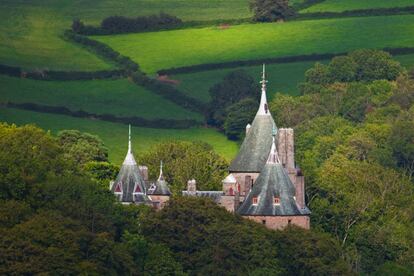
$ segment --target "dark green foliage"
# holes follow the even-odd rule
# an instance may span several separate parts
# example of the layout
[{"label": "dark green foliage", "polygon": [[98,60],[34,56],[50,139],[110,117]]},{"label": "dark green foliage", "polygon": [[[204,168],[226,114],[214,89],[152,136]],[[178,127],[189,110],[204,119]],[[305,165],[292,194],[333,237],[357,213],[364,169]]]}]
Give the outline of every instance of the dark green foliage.
[{"label": "dark green foliage", "polygon": [[223,80],[210,88],[209,92],[211,96],[211,100],[207,116],[208,123],[215,126],[222,127],[227,115],[226,109],[231,105],[236,103],[245,98],[250,97],[254,99],[258,99],[260,95],[260,91],[258,86],[250,75],[240,69],[239,71],[234,71],[225,76]]},{"label": "dark green foliage", "polygon": [[219,190],[221,187],[221,181],[225,176],[228,164],[222,157],[215,153],[209,145],[204,143],[197,143],[178,141],[159,144],[151,148],[149,151],[139,158],[140,162],[149,166],[150,172],[150,178],[154,179],[158,178],[159,173],[160,159],[164,164],[163,172],[166,179],[175,193],[181,194],[182,190],[186,189],[187,180],[196,179],[198,190]]},{"label": "dark green foliage", "polygon": [[108,161],[108,149],[104,145],[101,139],[98,137],[88,133],[82,133],[77,130],[66,130],[58,132],[58,141],[61,148],[63,149],[65,157],[71,160],[75,160],[75,162],[81,166],[91,161],[97,161],[104,162]]},{"label": "dark green foliage", "polygon": [[85,27],[83,21],[82,23],[80,19],[75,19],[72,21],[72,25],[71,28],[74,33],[81,33],[83,32]]},{"label": "dark green foliage", "polygon": [[226,111],[227,116],[224,122],[224,129],[225,133],[229,139],[234,140],[239,140],[243,137],[246,130],[246,125],[252,122],[254,118],[255,114],[257,110],[257,101],[251,98],[246,98],[228,107]]},{"label": "dark green foliage", "polygon": [[13,125],[0,124],[0,198],[5,199],[23,199],[30,191],[34,184],[44,180],[49,175],[64,175],[66,171],[71,169],[64,161],[62,151],[58,144],[56,139],[49,134],[33,126],[26,126],[19,128]]},{"label": "dark green foliage", "polygon": [[293,228],[282,232],[269,230],[261,225],[231,214],[208,199],[187,197],[189,198],[176,198],[163,210],[148,217],[143,225],[143,232],[150,238],[164,243],[173,250],[178,260],[183,263],[183,268],[192,275],[232,275],[236,274],[241,275],[249,273],[256,275],[283,275],[287,273],[294,275],[305,275],[315,273],[319,275],[348,274],[348,269],[341,257],[341,249],[335,241],[323,235],[304,230]]},{"label": "dark green foliage", "polygon": [[109,182],[115,179],[119,171],[119,167],[111,163],[105,162],[90,161],[85,164],[83,168],[85,172],[89,174],[91,178],[95,180],[101,184],[103,188],[108,188]]},{"label": "dark green foliage", "polygon": [[325,85],[336,82],[368,81],[367,82],[378,80],[396,80],[398,76],[404,72],[404,70],[398,62],[392,59],[390,54],[384,51],[365,49],[350,52],[347,56],[340,56],[333,58],[331,62],[327,65],[317,64],[305,73],[307,83],[319,85]]},{"label": "dark green foliage", "polygon": [[285,19],[294,15],[295,11],[289,6],[289,0],[251,0],[250,5],[250,9],[252,10],[254,15],[253,20],[260,22],[273,22],[278,20]]},{"label": "dark green foliage", "polygon": [[103,31],[107,34],[125,33],[134,32],[150,31],[163,29],[172,28],[179,26],[182,22],[178,17],[174,16],[164,13],[160,13],[159,15],[153,15],[133,18],[129,18],[122,16],[111,16],[104,19],[101,23],[101,27]]}]

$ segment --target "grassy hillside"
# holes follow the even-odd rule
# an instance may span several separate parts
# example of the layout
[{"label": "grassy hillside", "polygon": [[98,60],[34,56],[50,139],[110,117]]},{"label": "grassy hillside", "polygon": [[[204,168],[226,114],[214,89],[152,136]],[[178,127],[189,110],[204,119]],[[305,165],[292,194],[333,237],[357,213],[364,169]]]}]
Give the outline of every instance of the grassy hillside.
[{"label": "grassy hillside", "polygon": [[103,18],[113,15],[136,16],[153,14],[162,11],[176,15],[185,20],[210,20],[232,18],[245,18],[250,16],[247,0],[229,0],[225,1],[217,0],[200,1],[196,0],[92,0],[85,1],[77,0],[35,0],[31,1],[17,0],[1,0],[0,5],[0,63],[24,67],[30,69],[46,68],[60,70],[92,70],[105,69],[111,66],[78,46],[66,42],[60,37],[64,30],[70,27],[73,18],[79,18],[89,23],[98,24]]},{"label": "grassy hillside", "polygon": [[33,69],[76,70],[98,70],[110,68],[111,66],[99,58],[78,46],[65,41],[60,37],[66,27],[67,29],[70,21],[62,21],[62,18],[52,10],[45,8],[6,8],[2,2],[0,12],[0,63]]},{"label": "grassy hillside", "polygon": [[[39,113],[6,108],[0,108],[0,121],[4,121],[20,125],[30,123],[34,123],[40,127],[55,133],[60,130],[67,129],[77,129],[84,132],[88,132],[97,135],[102,138],[109,150],[110,160],[117,164],[121,163],[126,153],[127,147],[127,141],[128,129],[127,125],[91,120],[74,118],[65,116]],[[175,140],[200,141],[207,142],[212,145],[216,152],[229,160],[234,157],[238,149],[237,144],[227,140],[225,136],[212,129],[200,128],[195,128],[184,130],[166,130],[132,127],[133,139],[133,147],[135,152],[138,156],[150,146],[163,141]]]},{"label": "grassy hillside", "polygon": [[[179,80],[180,82],[178,88],[185,92],[190,96],[208,102],[210,98],[208,90],[216,83],[220,82],[226,74],[237,69],[241,69],[245,71],[259,82],[261,77],[262,66],[251,66],[247,67],[241,67],[229,69],[212,70],[201,72],[185,74],[179,74],[170,76],[171,79]],[[268,96],[271,97],[277,92],[282,92],[288,94],[295,95],[299,92],[297,88],[298,83],[304,81],[304,75],[305,71],[313,66],[315,62],[299,62],[283,64],[270,64],[266,65],[266,69],[268,82]]]},{"label": "grassy hillside", "polygon": [[414,6],[414,2],[411,0],[327,0],[303,10],[301,10],[301,13],[314,12],[339,12],[351,10],[371,9],[380,8],[388,8],[399,7]]},{"label": "grassy hillside", "polygon": [[64,106],[73,111],[81,110],[97,114],[111,114],[122,117],[133,116],[137,116],[151,119],[155,118],[174,119],[190,119],[203,120],[202,116],[197,113],[191,112],[163,98],[132,83],[125,79],[121,80],[103,80],[81,81],[39,81],[27,79],[20,79],[0,75],[0,82],[2,85],[2,92],[0,95],[0,101],[9,101],[19,103],[25,103],[29,102],[34,103],[53,106]]},{"label": "grassy hillside", "polygon": [[264,58],[317,53],[327,53],[344,52],[360,48],[373,48],[414,46],[414,15],[398,16],[331,19],[288,22],[289,23],[250,24],[238,25],[225,30],[215,27],[196,29],[189,29],[159,32],[94,37],[105,43],[139,63],[144,71],[151,73],[161,69],[207,63]]}]

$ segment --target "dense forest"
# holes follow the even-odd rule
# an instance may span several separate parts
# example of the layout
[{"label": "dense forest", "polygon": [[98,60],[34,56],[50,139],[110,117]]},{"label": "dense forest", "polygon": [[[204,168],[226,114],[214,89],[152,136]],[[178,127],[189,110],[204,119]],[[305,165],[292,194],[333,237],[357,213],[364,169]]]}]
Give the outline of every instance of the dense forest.
[{"label": "dense forest", "polygon": [[[414,184],[414,82],[410,73],[384,51],[358,50],[347,55],[334,58],[327,64],[317,64],[306,72],[306,82],[301,85],[302,97],[277,94],[269,104],[278,127],[295,127],[296,159],[306,178],[307,202],[311,210],[311,231],[290,227],[282,231],[271,231],[260,225],[229,213],[208,199],[181,197],[180,192],[189,178],[197,178],[200,190],[219,189],[228,165],[227,161],[215,153],[208,144],[173,141],[155,146],[138,157],[139,163],[149,165],[151,176],[156,177],[160,159],[165,162],[165,175],[175,195],[166,208],[157,213],[146,206],[120,205],[108,189],[108,183],[117,175],[118,167],[108,161],[108,151],[99,137],[71,130],[59,132],[56,136],[30,125],[19,127],[7,124],[0,124],[0,274],[37,274],[44,273],[67,274],[202,275],[344,275],[351,274],[396,275],[412,275],[414,271]],[[247,77],[242,85],[243,97],[234,97],[227,103],[220,93],[228,87],[226,83],[243,77],[243,72],[233,72],[210,90],[219,109],[206,115],[234,139],[242,139],[244,127],[254,114],[245,111],[257,102],[254,81]]]}]

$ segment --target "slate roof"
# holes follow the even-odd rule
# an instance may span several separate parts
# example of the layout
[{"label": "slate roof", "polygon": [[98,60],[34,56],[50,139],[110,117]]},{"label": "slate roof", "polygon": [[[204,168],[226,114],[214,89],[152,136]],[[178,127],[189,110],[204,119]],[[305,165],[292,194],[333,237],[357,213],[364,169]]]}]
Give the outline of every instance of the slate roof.
[{"label": "slate roof", "polygon": [[231,163],[229,169],[230,172],[260,172],[266,162],[272,142],[272,130],[275,126],[273,118],[269,115],[256,115],[251,127],[244,140],[237,156]]},{"label": "slate roof", "polygon": [[269,111],[267,102],[266,89],[265,69],[263,65],[262,88],[261,99],[258,111],[248,131],[237,156],[231,163],[229,169],[230,172],[260,172],[266,162],[272,142],[272,136],[273,129],[277,129],[274,121]]},{"label": "slate roof", "polygon": [[111,188],[111,190],[118,198],[121,202],[128,203],[151,203],[150,199],[146,196],[146,187],[145,182],[142,177],[132,152],[130,136],[129,139],[128,151],[119,173]]},{"label": "slate roof", "polygon": [[171,195],[171,192],[165,179],[163,175],[162,168],[162,162],[160,168],[160,173],[159,177],[156,182],[152,184],[148,190],[148,195]]},{"label": "slate roof", "polygon": [[[282,164],[281,164],[277,154],[276,147],[273,141],[273,143],[267,161],[262,171],[241,206],[238,208],[237,213],[246,216],[253,216],[257,215],[262,216],[286,216],[307,215],[310,213],[308,209],[299,209],[294,198],[295,194],[295,188]],[[279,198],[279,204],[274,204],[275,197]],[[257,196],[257,204],[253,204],[253,198]]]}]

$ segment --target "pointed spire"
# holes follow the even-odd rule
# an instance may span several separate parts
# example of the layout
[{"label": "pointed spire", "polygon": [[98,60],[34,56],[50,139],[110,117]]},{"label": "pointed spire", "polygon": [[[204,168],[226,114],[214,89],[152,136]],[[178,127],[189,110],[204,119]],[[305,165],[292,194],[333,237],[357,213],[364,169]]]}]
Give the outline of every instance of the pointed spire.
[{"label": "pointed spire", "polygon": [[128,153],[132,153],[131,138],[131,126],[129,123],[129,129],[128,144]]},{"label": "pointed spire", "polygon": [[158,181],[162,181],[164,180],[163,171],[163,162],[161,159],[160,166],[160,172],[159,176]]},{"label": "pointed spire", "polygon": [[277,132],[275,127],[273,127],[272,134],[272,144],[271,148],[267,162],[267,164],[280,164],[280,161],[276,147],[275,137]]},{"label": "pointed spire", "polygon": [[123,163],[125,165],[136,165],[136,162],[134,157],[132,153],[131,133],[131,125],[129,125],[128,145],[128,150],[127,154]]},{"label": "pointed spire", "polygon": [[270,117],[270,113],[268,109],[267,99],[266,92],[266,83],[267,83],[265,71],[265,64],[263,64],[262,79],[260,82],[262,85],[261,92],[261,96],[260,105],[258,110],[257,115],[269,115]]}]

